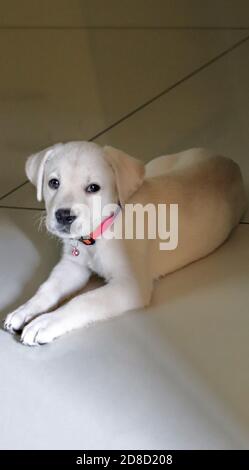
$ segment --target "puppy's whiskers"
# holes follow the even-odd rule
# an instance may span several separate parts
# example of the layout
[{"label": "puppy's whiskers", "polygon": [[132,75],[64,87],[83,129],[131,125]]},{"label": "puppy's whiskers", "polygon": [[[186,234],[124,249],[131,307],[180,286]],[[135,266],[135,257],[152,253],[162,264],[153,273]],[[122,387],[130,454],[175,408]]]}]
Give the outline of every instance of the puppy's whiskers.
[{"label": "puppy's whiskers", "polygon": [[36,217],[35,221],[35,225],[38,225],[38,232],[41,232],[42,231],[44,226],[45,226],[46,217],[47,216],[42,213],[42,214],[37,217]]}]

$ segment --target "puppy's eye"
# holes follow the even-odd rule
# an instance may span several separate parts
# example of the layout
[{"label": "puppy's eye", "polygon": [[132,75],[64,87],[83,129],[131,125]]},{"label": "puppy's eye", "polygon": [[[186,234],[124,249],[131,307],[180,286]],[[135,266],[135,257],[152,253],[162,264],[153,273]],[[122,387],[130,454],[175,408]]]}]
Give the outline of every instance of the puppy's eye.
[{"label": "puppy's eye", "polygon": [[60,184],[59,180],[55,178],[52,178],[51,181],[50,179],[48,184],[51,189],[56,189],[54,190],[58,189],[58,188]]},{"label": "puppy's eye", "polygon": [[85,189],[86,192],[89,193],[94,193],[100,190],[100,186],[98,184],[92,183],[88,185]]}]

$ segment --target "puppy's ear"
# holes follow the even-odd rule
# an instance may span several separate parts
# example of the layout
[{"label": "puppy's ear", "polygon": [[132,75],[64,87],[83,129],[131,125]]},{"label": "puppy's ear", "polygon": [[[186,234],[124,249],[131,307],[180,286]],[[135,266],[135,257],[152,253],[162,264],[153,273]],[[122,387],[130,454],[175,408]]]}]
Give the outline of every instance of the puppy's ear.
[{"label": "puppy's ear", "polygon": [[128,155],[122,151],[117,149],[110,146],[105,146],[104,149],[106,159],[111,166],[114,172],[116,179],[116,183],[119,197],[121,204],[125,203],[129,198],[142,184],[144,177],[145,170],[144,165],[142,162]]},{"label": "puppy's ear", "polygon": [[37,187],[37,201],[42,201],[43,191],[44,171],[46,162],[53,154],[57,146],[61,146],[63,144],[57,144],[57,145],[44,149],[44,150],[30,156],[28,158],[25,165],[25,171],[27,176],[31,183]]}]

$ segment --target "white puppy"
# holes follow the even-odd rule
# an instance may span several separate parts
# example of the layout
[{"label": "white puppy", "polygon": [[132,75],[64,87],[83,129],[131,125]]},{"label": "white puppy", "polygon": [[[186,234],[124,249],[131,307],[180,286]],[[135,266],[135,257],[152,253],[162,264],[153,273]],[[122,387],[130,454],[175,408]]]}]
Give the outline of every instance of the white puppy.
[{"label": "white puppy", "polygon": [[[48,230],[63,240],[63,251],[61,260],[53,270],[48,279],[28,302],[7,316],[4,326],[11,333],[22,329],[21,341],[28,346],[47,343],[71,330],[85,326],[93,322],[116,316],[126,311],[148,305],[151,298],[154,280],[210,253],[222,243],[238,223],[246,207],[246,200],[240,171],[238,165],[225,157],[214,155],[204,149],[193,149],[177,154],[156,158],[145,166],[139,161],[112,147],[101,147],[93,143],[83,142],[73,142],[65,144],[58,144],[30,157],[26,164],[26,172],[29,179],[37,188],[37,196],[40,200],[44,197],[47,212],[46,223]],[[158,239],[151,239],[145,234],[144,239],[133,239],[100,237],[94,244],[88,245],[81,242],[81,237],[89,237],[91,230],[86,212],[86,207],[92,214],[95,197],[101,197],[102,206],[120,202],[122,209],[114,218],[110,212],[106,215],[111,224],[105,231],[112,233],[112,222],[117,227],[122,222],[122,231],[124,226],[124,207],[126,203],[155,204],[178,204],[179,240],[174,250],[160,250]],[[78,292],[88,281],[92,273],[96,273],[105,280],[105,284],[97,289],[78,295],[58,306],[65,299]],[[99,228],[103,218],[97,217],[92,221],[94,230]]]}]

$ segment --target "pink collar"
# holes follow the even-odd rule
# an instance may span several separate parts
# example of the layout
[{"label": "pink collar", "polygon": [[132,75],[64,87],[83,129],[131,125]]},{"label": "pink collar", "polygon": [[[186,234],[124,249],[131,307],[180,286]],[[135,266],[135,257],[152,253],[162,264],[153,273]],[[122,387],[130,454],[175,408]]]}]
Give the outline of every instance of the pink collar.
[{"label": "pink collar", "polygon": [[79,241],[84,244],[89,246],[95,244],[96,239],[101,237],[102,234],[107,230],[109,226],[111,226],[114,220],[119,212],[121,208],[120,202],[117,210],[109,216],[103,220],[99,226],[91,233],[90,234],[88,238],[80,237]]}]

